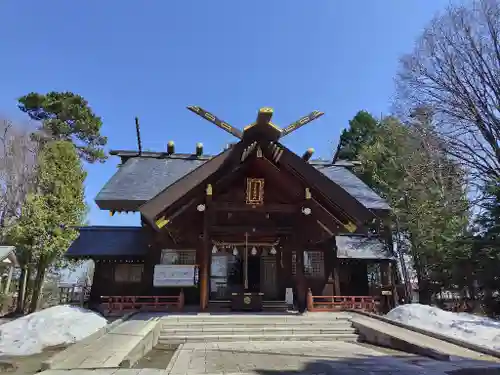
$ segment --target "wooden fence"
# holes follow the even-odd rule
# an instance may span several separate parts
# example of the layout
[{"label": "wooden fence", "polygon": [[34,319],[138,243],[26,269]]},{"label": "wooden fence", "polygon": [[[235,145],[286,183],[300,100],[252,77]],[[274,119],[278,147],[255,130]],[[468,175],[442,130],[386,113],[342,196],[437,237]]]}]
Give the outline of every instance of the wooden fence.
[{"label": "wooden fence", "polygon": [[102,310],[108,314],[121,314],[124,312],[134,310],[157,311],[183,311],[185,302],[183,290],[182,290],[178,296],[101,296],[101,302]]},{"label": "wooden fence", "polygon": [[362,310],[368,312],[377,313],[379,303],[378,298],[371,296],[313,296],[310,289],[307,296],[307,309],[312,312],[329,311]]}]

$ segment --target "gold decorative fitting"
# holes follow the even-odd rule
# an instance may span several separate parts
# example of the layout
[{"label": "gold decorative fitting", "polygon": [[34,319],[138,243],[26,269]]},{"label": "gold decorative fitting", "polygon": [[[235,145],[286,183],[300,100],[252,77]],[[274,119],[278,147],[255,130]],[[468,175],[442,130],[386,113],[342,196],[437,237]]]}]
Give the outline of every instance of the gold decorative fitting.
[{"label": "gold decorative fitting", "polygon": [[345,229],[346,229],[351,233],[355,232],[357,228],[357,227],[354,223],[350,222],[346,223],[348,224],[344,224]]},{"label": "gold decorative fitting", "polygon": [[309,188],[305,188],[305,199],[308,200],[312,198],[311,193]]},{"label": "gold decorative fitting", "polygon": [[212,185],[210,184],[208,184],[206,190],[206,195],[208,196],[212,196],[213,192]]},{"label": "gold decorative fitting", "polygon": [[158,228],[162,228],[168,224],[169,223],[169,219],[168,219],[164,216],[156,220],[155,224],[156,224]]},{"label": "gold decorative fitting", "polygon": [[256,156],[257,154],[257,158],[261,158],[263,157],[263,153],[261,147],[260,149],[260,145],[257,149]]},{"label": "gold decorative fitting", "polygon": [[249,205],[262,205],[264,202],[264,179],[258,178],[247,178],[246,197],[246,203]]}]

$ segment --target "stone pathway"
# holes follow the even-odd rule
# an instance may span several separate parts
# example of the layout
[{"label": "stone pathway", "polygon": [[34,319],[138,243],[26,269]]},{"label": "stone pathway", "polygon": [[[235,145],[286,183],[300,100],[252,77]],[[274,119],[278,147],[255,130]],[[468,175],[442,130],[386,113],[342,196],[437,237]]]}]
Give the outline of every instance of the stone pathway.
[{"label": "stone pathway", "polygon": [[295,374],[349,375],[362,374],[442,374],[446,371],[462,368],[465,366],[484,367],[499,366],[491,363],[471,360],[464,360],[453,362],[441,362],[412,356],[398,357],[390,356],[383,352],[349,342],[334,341],[324,342],[287,342],[214,343],[186,344],[181,346],[172,360],[168,370],[170,375],[219,374],[258,374],[262,375]]},{"label": "stone pathway", "polygon": [[216,375],[351,375],[373,374],[424,375],[444,375],[451,371],[466,368],[496,368],[500,371],[498,364],[472,360],[459,360],[451,362],[442,362],[410,355],[398,357],[388,355],[387,353],[352,343],[336,341],[324,342],[287,342],[239,342],[195,343],[183,344],[177,351],[167,369],[163,370],[151,369],[109,369],[87,370],[48,370],[41,374],[46,375],[199,375],[203,374]]}]

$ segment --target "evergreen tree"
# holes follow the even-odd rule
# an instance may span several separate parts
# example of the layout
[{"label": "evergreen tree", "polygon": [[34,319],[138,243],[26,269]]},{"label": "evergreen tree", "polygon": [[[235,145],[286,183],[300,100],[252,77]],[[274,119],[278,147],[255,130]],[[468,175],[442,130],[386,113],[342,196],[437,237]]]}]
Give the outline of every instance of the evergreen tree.
[{"label": "evergreen tree", "polygon": [[37,305],[46,272],[49,266],[60,259],[71,243],[76,238],[77,232],[73,227],[83,224],[86,211],[84,195],[84,182],[86,175],[74,145],[67,141],[52,141],[44,144],[38,156],[37,177],[36,191],[30,193],[22,209],[20,217],[9,230],[10,241],[28,254],[30,258],[28,262],[36,265],[36,274],[31,301],[30,311],[34,311]]},{"label": "evergreen tree", "polygon": [[28,114],[31,119],[41,122],[40,132],[34,134],[40,141],[47,140],[62,140],[72,142],[76,147],[81,158],[92,163],[96,161],[104,162],[106,158],[103,148],[107,142],[107,138],[100,134],[102,123],[101,118],[94,114],[87,101],[79,95],[69,92],[50,92],[46,94],[32,93],[19,98],[19,108],[24,112]]},{"label": "evergreen tree", "polygon": [[340,137],[338,153],[336,154],[337,159],[343,160],[356,161],[362,148],[372,143],[378,127],[378,122],[371,114],[363,110],[357,113],[349,123],[348,129],[344,129]]}]

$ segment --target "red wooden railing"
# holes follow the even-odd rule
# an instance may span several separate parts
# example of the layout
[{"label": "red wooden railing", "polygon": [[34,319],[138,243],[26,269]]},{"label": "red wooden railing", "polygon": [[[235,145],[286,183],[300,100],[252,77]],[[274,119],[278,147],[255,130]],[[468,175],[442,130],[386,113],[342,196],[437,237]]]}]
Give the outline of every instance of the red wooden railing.
[{"label": "red wooden railing", "polygon": [[374,313],[377,311],[378,299],[372,296],[313,296],[309,289],[307,296],[307,309],[312,312],[325,311],[361,310]]},{"label": "red wooden railing", "polygon": [[182,290],[178,296],[101,296],[101,302],[105,309],[109,313],[120,313],[129,310],[165,311],[170,310],[182,311],[184,307],[184,294]]}]

